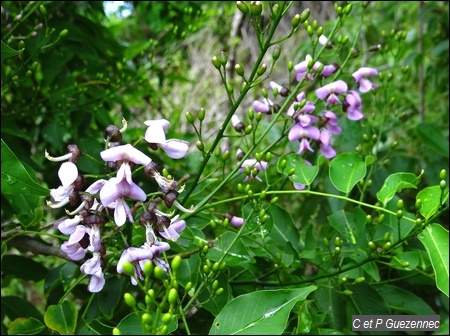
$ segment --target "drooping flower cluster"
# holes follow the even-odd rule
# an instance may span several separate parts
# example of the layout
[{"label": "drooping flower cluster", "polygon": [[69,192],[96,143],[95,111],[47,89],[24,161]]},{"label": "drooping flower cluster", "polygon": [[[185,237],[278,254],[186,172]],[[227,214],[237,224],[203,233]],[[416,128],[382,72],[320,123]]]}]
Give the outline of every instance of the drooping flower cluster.
[{"label": "drooping flower cluster", "polygon": [[[365,93],[377,88],[377,84],[372,83],[368,78],[379,74],[375,68],[363,67],[352,73],[356,88],[349,90],[349,86],[343,79],[338,79],[315,90],[316,101],[308,100],[305,92],[296,93],[295,100],[288,108],[286,114],[294,121],[288,133],[288,139],[292,142],[298,142],[299,146],[297,151],[298,155],[303,156],[308,152],[313,153],[318,149],[326,158],[330,159],[338,155],[332,145],[333,136],[343,132],[338,122],[338,115],[331,110],[339,105],[349,120],[357,121],[364,118],[360,93]],[[317,78],[326,78],[336,73],[339,69],[339,65],[335,64],[324,65],[307,54],[305,60],[293,66],[296,80],[300,82],[311,82]],[[253,104],[254,111],[266,114],[271,114],[279,111],[279,105],[270,99],[266,95],[263,100],[255,100]],[[275,96],[289,97],[289,89],[282,86],[273,81],[269,83]],[[323,45],[332,46],[327,38],[323,36],[319,42]],[[320,110],[316,107],[321,101],[325,107]],[[298,189],[303,189],[304,185],[294,185]]]},{"label": "drooping flower cluster", "polygon": [[[184,220],[178,220],[178,216],[167,215],[156,208],[157,201],[162,200],[169,209],[173,205],[183,211],[188,211],[176,199],[179,194],[177,181],[162,176],[158,171],[158,165],[146,154],[132,145],[122,142],[122,132],[126,130],[126,121],[121,131],[114,125],[108,126],[103,133],[107,148],[99,153],[110,171],[107,177],[95,181],[83,191],[84,177],[79,172],[76,164],[82,153],[76,145],[68,145],[69,153],[60,157],[51,157],[46,151],[46,158],[52,161],[64,161],[57,173],[62,185],[50,191],[52,200],[46,203],[52,208],[59,208],[69,205],[77,208],[72,211],[65,211],[70,217],[56,221],[54,225],[62,234],[69,235],[68,240],[62,244],[61,248],[73,261],[83,261],[80,267],[81,272],[91,276],[88,286],[90,292],[100,292],[105,284],[104,270],[105,271],[107,247],[102,240],[101,234],[104,227],[121,227],[127,224],[132,225],[135,221],[135,214],[138,208],[146,207],[144,214],[139,217],[139,223],[146,229],[146,240],[141,247],[128,247],[123,251],[116,268],[118,273],[123,273],[123,265],[126,260],[135,265],[136,275],[130,280],[136,285],[138,280],[143,280],[142,273],[143,263],[149,260],[166,271],[170,268],[158,255],[170,249],[169,243],[158,240],[157,235],[164,239],[175,241],[186,224]],[[180,159],[186,156],[189,148],[188,142],[178,139],[165,140],[170,122],[164,119],[144,121],[148,127],[144,139],[151,150],[161,148],[171,158]],[[154,179],[159,189],[150,196],[133,179],[133,174],[139,166],[144,167],[144,172],[149,179]],[[130,202],[136,204],[130,208]],[[146,201],[149,205],[145,206]]]}]

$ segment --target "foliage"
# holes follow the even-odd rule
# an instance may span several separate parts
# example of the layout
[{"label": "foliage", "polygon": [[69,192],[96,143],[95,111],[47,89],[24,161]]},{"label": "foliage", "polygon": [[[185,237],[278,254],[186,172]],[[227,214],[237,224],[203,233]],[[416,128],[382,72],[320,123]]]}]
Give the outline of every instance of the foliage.
[{"label": "foliage", "polygon": [[337,2],[326,5],[312,2],[206,2],[190,1],[128,2],[133,14],[105,16],[103,2],[3,1],[2,6],[2,334],[350,334],[352,315],[440,315],[441,333],[448,331],[448,155],[448,2]]}]

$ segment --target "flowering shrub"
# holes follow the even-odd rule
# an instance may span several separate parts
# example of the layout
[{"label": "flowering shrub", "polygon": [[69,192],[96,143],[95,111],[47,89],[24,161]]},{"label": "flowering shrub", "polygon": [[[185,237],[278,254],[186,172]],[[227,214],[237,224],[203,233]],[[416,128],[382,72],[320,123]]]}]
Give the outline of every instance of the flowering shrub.
[{"label": "flowering shrub", "polygon": [[[448,140],[438,126],[416,120],[418,137],[443,160],[433,162],[424,155],[424,167],[401,164],[397,118],[395,97],[402,95],[393,81],[393,73],[410,71],[395,51],[385,33],[386,43],[359,51],[363,19],[368,19],[369,2],[335,3],[336,19],[321,27],[309,7],[295,14],[295,2],[235,2],[236,17],[248,22],[257,41],[257,59],[253,62],[231,58],[232,51],[212,54],[210,64],[220,82],[229,107],[223,116],[211,122],[207,108],[144,117],[130,110],[118,119],[115,112],[100,110],[86,112],[91,131],[87,132],[77,115],[68,121],[81,130],[63,146],[49,141],[43,149],[33,150],[34,165],[22,158],[10,137],[23,121],[16,115],[2,132],[2,195],[8,207],[2,215],[2,272],[10,279],[2,285],[3,330],[9,334],[57,333],[62,334],[323,334],[352,332],[351,315],[440,315],[441,330],[448,329],[448,306],[443,303],[448,296],[448,193],[447,178]],[[15,28],[7,22],[2,39],[3,93],[11,95],[1,102],[8,106],[17,94],[10,84],[38,86],[14,78],[52,39],[49,30],[40,37],[43,42],[31,55],[9,46]],[[19,278],[43,284],[37,309],[22,294]],[[26,15],[38,14],[49,19],[59,16],[59,9],[49,15],[43,3],[30,2],[16,20],[24,30]],[[141,64],[136,52],[125,64],[124,76],[130,71],[130,82],[145,82],[147,67],[133,74],[133,65]],[[300,57],[283,45],[304,35]],[[346,34],[346,25],[353,15],[361,20],[361,28]],[[106,72],[99,66],[101,77],[121,73],[117,62]],[[396,39],[399,51],[407,36],[393,31],[389,38]],[[52,138],[49,128],[58,134],[58,127],[44,126],[43,137]],[[72,34],[64,29],[50,46]],[[6,63],[16,57],[27,60],[22,64]],[[17,7],[10,3],[1,9],[4,14]],[[46,76],[36,76],[33,81],[44,85]],[[111,99],[121,103],[122,97],[114,92]],[[428,298],[416,287],[425,286]],[[130,98],[143,93],[129,91]],[[381,58],[367,56],[379,52]],[[111,103],[104,95],[105,107]],[[175,52],[168,60],[177,60]]]}]

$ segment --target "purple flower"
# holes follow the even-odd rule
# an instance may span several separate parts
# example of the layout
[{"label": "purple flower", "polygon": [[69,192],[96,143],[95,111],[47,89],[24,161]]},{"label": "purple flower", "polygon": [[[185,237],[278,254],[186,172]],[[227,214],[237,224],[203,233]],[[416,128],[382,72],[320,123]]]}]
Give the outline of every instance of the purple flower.
[{"label": "purple flower", "polygon": [[320,132],[318,128],[313,126],[308,126],[304,127],[297,123],[293,125],[289,132],[288,137],[290,141],[294,141],[299,140],[300,144],[299,149],[297,153],[300,155],[306,150],[311,151],[309,152],[314,152],[310,144],[310,139],[319,140],[320,136]]},{"label": "purple flower", "polygon": [[75,230],[77,226],[83,220],[83,216],[77,215],[72,218],[68,218],[63,220],[59,220],[54,223],[54,226],[62,233],[66,235],[68,235],[72,234]]},{"label": "purple flower", "polygon": [[320,138],[320,144],[319,144],[321,152],[323,153],[325,157],[329,159],[334,157],[336,154],[335,150],[330,146],[331,134],[328,130],[325,129],[321,131]]},{"label": "purple flower", "polygon": [[235,216],[232,216],[231,220],[230,218],[230,224],[237,228],[241,227],[244,223],[244,218]]},{"label": "purple flower", "polygon": [[165,119],[159,119],[155,120],[148,120],[144,122],[148,127],[145,134],[144,139],[153,149],[160,148],[171,158],[175,159],[179,159],[184,157],[187,153],[189,148],[189,142],[179,139],[170,139],[166,140],[166,135],[169,126],[169,122]]},{"label": "purple flower", "polygon": [[364,93],[369,91],[378,87],[378,85],[374,84],[369,80],[365,77],[373,76],[377,76],[378,74],[378,70],[374,68],[367,67],[363,67],[358,70],[352,74],[352,76],[359,85],[359,88],[360,92]]},{"label": "purple flower", "polygon": [[151,261],[158,265],[158,266],[162,265],[163,269],[167,269],[167,265],[165,265],[159,259],[155,259],[157,255],[170,249],[170,244],[163,242],[156,242],[152,245],[147,242],[139,248],[134,247],[130,247],[123,251],[121,256],[117,265],[117,272],[121,274],[123,273],[123,266],[126,261],[130,262],[134,265],[135,271],[135,276],[131,276],[131,281],[133,285],[137,285],[137,279],[144,280],[143,274],[143,270],[144,266],[147,261]]},{"label": "purple flower", "polygon": [[51,207],[61,207],[69,203],[69,197],[74,190],[74,183],[78,176],[78,170],[75,164],[71,162],[65,162],[61,164],[61,165],[58,171],[58,176],[60,180],[62,185],[55,189],[50,189],[50,194],[53,199],[58,204],[55,204]]},{"label": "purple flower", "polygon": [[293,185],[296,190],[304,190],[306,187],[306,185],[298,183],[295,183],[294,181]]},{"label": "purple flower", "polygon": [[67,242],[64,242],[61,246],[61,250],[67,254],[72,260],[80,260],[84,258],[86,254],[89,243],[89,235],[90,229],[82,225],[78,225],[74,231],[70,236]]},{"label": "purple flower", "polygon": [[104,276],[102,271],[101,262],[101,254],[98,252],[94,252],[92,258],[88,260],[80,266],[81,272],[88,275],[91,275],[91,278],[89,282],[88,289],[90,292],[95,293],[101,291],[104,286],[105,282]]},{"label": "purple flower", "polygon": [[319,99],[323,100],[327,99],[325,103],[325,105],[331,104],[333,105],[337,103],[341,103],[337,95],[338,94],[343,94],[347,91],[348,87],[346,83],[342,80],[338,80],[334,82],[333,82],[322,87],[316,90],[316,94]]},{"label": "purple flower", "polygon": [[347,114],[348,119],[353,120],[360,120],[364,118],[364,114],[362,112],[362,101],[360,96],[357,91],[353,90],[350,90],[346,97],[346,100],[343,105],[343,110],[348,113]]},{"label": "purple flower", "polygon": [[166,239],[170,240],[175,241],[180,237],[179,233],[183,231],[184,230],[186,226],[186,222],[183,220],[178,220],[179,215],[176,215],[171,221],[170,225],[167,227],[163,226],[163,231],[158,231],[160,235]]},{"label": "purple flower", "polygon": [[[245,171],[245,167],[250,167],[251,169],[255,168],[259,171],[262,171],[267,169],[268,163],[265,161],[258,161],[255,159],[248,159],[244,161],[239,169],[239,172],[243,172]],[[256,179],[262,183],[262,179],[258,176],[253,176],[253,175],[252,171],[249,176],[245,177],[244,182],[250,179],[251,180]]]},{"label": "purple flower", "polygon": [[[313,80],[314,76],[314,72],[312,73],[308,73],[308,64],[312,59],[312,58],[309,54],[305,56],[305,60],[294,66],[294,69],[296,73],[296,80],[300,82],[304,79],[307,81]],[[313,68],[318,68],[321,64],[320,62],[316,62],[314,65],[312,70],[316,70]]]},{"label": "purple flower", "polygon": [[256,100],[253,104],[253,109],[257,112],[263,113],[266,114],[271,114],[274,107],[274,106],[273,102],[269,99],[268,98],[264,98],[263,102]]},{"label": "purple flower", "polygon": [[338,122],[336,114],[328,110],[324,110],[322,113],[323,117],[323,123],[324,121],[323,127],[328,130],[331,134],[340,134],[343,130],[338,126]]},{"label": "purple flower", "polygon": [[129,179],[127,177],[127,173],[122,171],[123,163],[118,172],[118,177],[114,177],[106,182],[100,191],[100,200],[105,207],[114,208],[114,218],[116,225],[121,226],[125,223],[127,216],[130,222],[133,222],[133,216],[129,207],[124,198],[127,197],[142,201],[146,201],[146,194],[139,186]]}]

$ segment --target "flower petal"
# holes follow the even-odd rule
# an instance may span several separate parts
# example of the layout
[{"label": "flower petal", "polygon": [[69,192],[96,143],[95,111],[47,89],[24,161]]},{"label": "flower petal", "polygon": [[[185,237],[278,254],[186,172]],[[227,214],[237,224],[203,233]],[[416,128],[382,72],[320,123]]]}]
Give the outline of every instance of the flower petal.
[{"label": "flower petal", "polygon": [[60,167],[58,173],[59,178],[62,184],[62,186],[66,187],[71,184],[77,179],[78,175],[78,171],[77,167],[74,163],[70,162],[64,162]]},{"label": "flower petal", "polygon": [[160,146],[170,158],[177,159],[183,158],[187,153],[189,149],[189,142],[183,140],[177,139],[170,139],[164,144],[160,144]]}]

